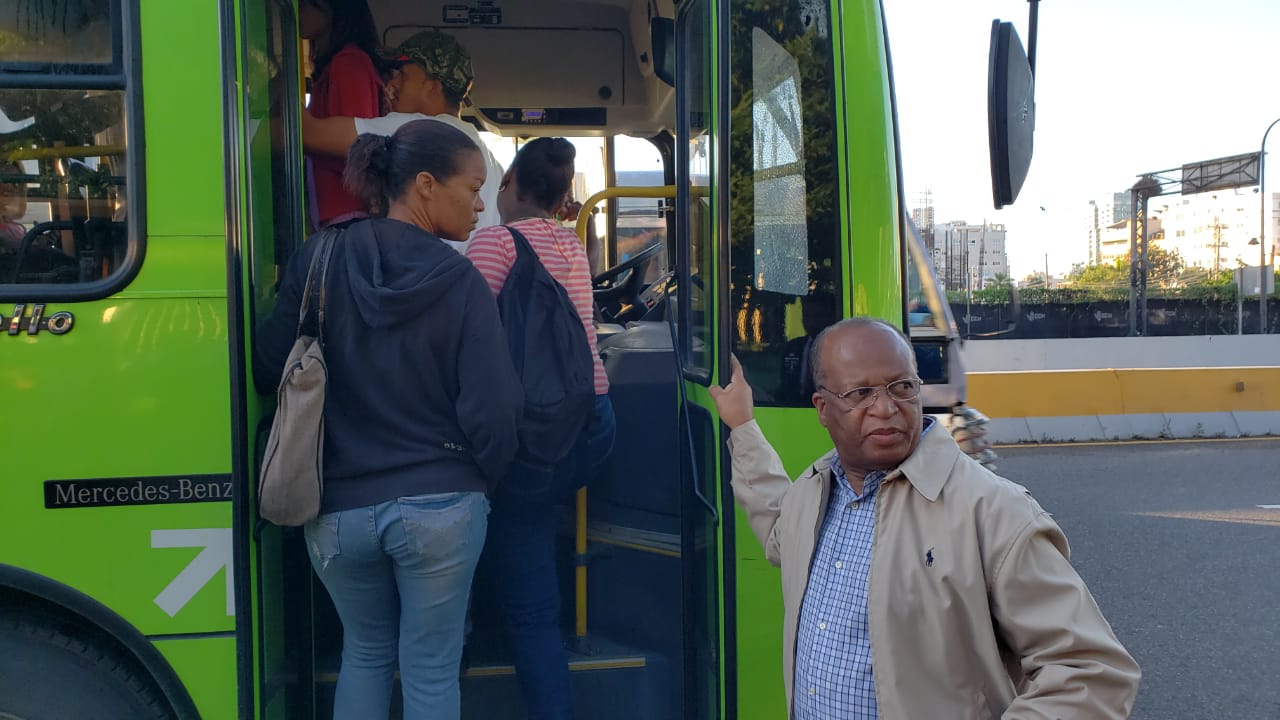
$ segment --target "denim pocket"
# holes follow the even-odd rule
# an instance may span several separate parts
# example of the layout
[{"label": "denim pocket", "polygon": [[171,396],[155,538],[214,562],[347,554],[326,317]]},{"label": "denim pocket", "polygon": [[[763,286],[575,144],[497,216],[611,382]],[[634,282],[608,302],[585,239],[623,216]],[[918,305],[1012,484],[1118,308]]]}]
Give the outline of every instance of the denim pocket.
[{"label": "denim pocket", "polygon": [[321,570],[327,568],[329,562],[341,554],[338,528],[340,516],[340,512],[333,512],[319,516],[304,525],[304,534],[308,550],[315,562]]},{"label": "denim pocket", "polygon": [[469,546],[479,541],[482,545],[490,506],[487,499],[481,492],[454,492],[398,498],[398,504],[407,542],[413,553],[465,553],[480,550]]}]

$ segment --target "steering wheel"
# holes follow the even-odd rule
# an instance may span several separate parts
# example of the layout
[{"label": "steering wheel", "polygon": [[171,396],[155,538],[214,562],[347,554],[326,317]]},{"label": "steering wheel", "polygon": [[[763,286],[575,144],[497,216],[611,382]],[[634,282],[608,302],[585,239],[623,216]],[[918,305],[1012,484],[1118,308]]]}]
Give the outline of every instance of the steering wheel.
[{"label": "steering wheel", "polygon": [[[13,256],[13,264],[4,282],[17,283],[27,265],[35,265],[37,268],[26,268],[28,272],[46,273],[55,272],[59,278],[54,282],[74,282],[77,278],[67,275],[71,268],[80,268],[75,259],[65,255],[57,244],[56,232],[60,230],[71,230],[75,227],[68,221],[48,221],[36,224],[25,233]],[[37,244],[37,239],[44,242]]]},{"label": "steering wheel", "polygon": [[645,310],[645,306],[640,297],[642,291],[643,273],[639,271],[640,267],[664,248],[663,243],[655,243],[646,247],[625,261],[595,276],[592,280],[594,299],[608,322],[622,322],[630,310],[635,309]]}]

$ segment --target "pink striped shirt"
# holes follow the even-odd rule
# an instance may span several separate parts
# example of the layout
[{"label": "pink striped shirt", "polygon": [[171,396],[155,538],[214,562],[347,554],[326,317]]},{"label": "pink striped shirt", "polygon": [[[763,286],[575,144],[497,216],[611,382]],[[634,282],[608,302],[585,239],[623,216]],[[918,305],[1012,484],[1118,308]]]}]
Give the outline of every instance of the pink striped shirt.
[{"label": "pink striped shirt", "polygon": [[[588,259],[582,241],[573,232],[548,219],[530,218],[511,223],[527,240],[546,269],[566,290],[581,319],[594,362],[595,391],[598,396],[609,392],[609,382],[597,349],[597,335],[593,320],[593,297]],[[481,273],[495,297],[499,294],[516,259],[515,247],[510,233],[503,226],[493,226],[476,230],[464,252]]]}]

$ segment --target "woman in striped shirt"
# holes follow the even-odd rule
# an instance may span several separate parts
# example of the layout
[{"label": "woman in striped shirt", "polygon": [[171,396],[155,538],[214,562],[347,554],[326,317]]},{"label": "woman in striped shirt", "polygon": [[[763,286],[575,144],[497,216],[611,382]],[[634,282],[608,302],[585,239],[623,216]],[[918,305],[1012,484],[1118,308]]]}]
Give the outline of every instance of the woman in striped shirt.
[{"label": "woman in striped shirt", "polygon": [[[575,146],[563,138],[538,138],[525,145],[514,159],[501,184],[497,203],[503,222],[523,234],[550,275],[564,287],[581,320],[594,361],[596,401],[593,414],[569,456],[543,478],[521,477],[543,472],[516,462],[509,477],[493,492],[489,530],[481,566],[491,573],[530,720],[563,720],[573,717],[567,659],[559,626],[560,602],[555,562],[556,504],[566,500],[601,470],[612,450],[616,424],[608,393],[609,383],[598,353],[593,316],[591,277],[587,255],[579,237],[555,221],[555,214],[568,197],[574,175]],[[517,257],[512,234],[502,225],[477,230],[466,251],[495,296],[499,294]]]}]

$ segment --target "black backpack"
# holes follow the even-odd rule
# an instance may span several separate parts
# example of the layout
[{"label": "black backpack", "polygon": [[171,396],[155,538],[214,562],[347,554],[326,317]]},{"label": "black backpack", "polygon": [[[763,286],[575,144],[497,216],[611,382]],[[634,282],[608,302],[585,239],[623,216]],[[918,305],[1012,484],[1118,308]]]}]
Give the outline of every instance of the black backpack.
[{"label": "black backpack", "polygon": [[524,236],[514,228],[503,226],[511,233],[516,251],[516,259],[497,299],[498,306],[512,360],[523,385],[525,399],[523,416],[518,427],[520,446],[517,459],[539,466],[552,466],[567,456],[587,422],[594,405],[594,365],[581,318],[563,286],[550,275]]}]

